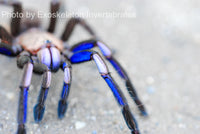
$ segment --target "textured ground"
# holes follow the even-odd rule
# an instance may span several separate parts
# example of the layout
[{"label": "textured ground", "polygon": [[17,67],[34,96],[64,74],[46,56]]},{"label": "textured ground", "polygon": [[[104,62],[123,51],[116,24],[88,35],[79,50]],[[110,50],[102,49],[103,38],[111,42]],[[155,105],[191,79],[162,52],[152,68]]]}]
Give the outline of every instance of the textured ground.
[{"label": "textured ground", "polygon": [[[116,79],[127,97],[131,108],[138,122],[142,134],[195,134],[199,133],[200,127],[200,101],[199,97],[200,93],[199,87],[200,77],[200,25],[200,19],[199,15],[200,9],[200,2],[197,0],[171,0],[165,1],[155,0],[151,1],[147,0],[122,0],[110,0],[109,2],[105,0],[68,0],[65,2],[67,11],[74,11],[74,10],[99,12],[110,11],[124,11],[125,9],[134,13],[135,18],[117,18],[113,19],[109,18],[87,18],[87,20],[99,35],[109,46],[115,50],[115,56],[126,69],[149,113],[149,117],[145,119],[140,116],[138,110],[126,91],[124,84],[112,68],[110,70],[112,74]],[[29,94],[27,130],[29,134],[110,134],[128,134],[130,133],[124,121],[119,109],[111,92],[105,83],[100,77],[95,65],[92,62],[73,66],[73,82],[69,99],[70,101],[69,108],[65,118],[62,120],[57,119],[57,103],[60,95],[63,75],[61,71],[53,76],[51,91],[49,93],[46,105],[46,112],[43,120],[39,125],[34,123],[33,116],[33,106],[35,105],[41,82],[41,77],[34,75],[32,79],[32,83]],[[0,56],[0,68],[1,72],[0,79],[0,133],[5,134],[13,134],[16,130],[16,115],[18,99],[18,85],[20,81],[22,71],[17,68],[15,59]],[[23,2],[26,7],[33,7],[39,10],[48,12],[48,1],[35,2],[34,0]],[[90,37],[78,27],[69,43],[72,44],[81,40]],[[57,35],[62,32],[62,28],[67,19],[61,19],[58,25]],[[48,25],[48,20],[44,18],[43,23],[44,27]],[[7,20],[1,18],[1,24],[5,24]],[[8,9],[1,8],[0,11]]]}]

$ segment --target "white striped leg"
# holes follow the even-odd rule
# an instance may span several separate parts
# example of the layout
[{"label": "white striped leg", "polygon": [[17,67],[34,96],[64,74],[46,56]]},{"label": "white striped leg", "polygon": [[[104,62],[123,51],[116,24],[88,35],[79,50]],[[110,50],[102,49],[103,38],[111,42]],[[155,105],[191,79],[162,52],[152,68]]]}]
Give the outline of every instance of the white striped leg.
[{"label": "white striped leg", "polygon": [[97,46],[101,51],[102,53],[105,57],[112,65],[115,69],[121,78],[125,80],[125,83],[128,91],[130,95],[138,107],[140,111],[143,116],[147,116],[148,115],[146,110],[138,95],[137,94],[136,89],[134,87],[125,70],[115,58],[114,58],[110,49],[107,45],[95,39],[91,39],[93,40],[88,40],[80,42],[71,47],[70,50],[75,53],[75,52],[87,50],[91,49]]},{"label": "white striped leg", "polygon": [[23,68],[24,72],[22,78],[22,80],[20,86],[20,90],[19,103],[18,110],[18,114],[17,118],[18,116],[17,122],[18,120],[18,129],[17,134],[26,134],[25,123],[26,123],[27,111],[28,92],[28,91],[31,81],[33,69],[33,64],[29,62],[25,64]]},{"label": "white striped leg", "polygon": [[128,127],[131,131],[132,134],[139,134],[139,131],[137,123],[129,108],[127,101],[124,95],[121,90],[117,84],[114,80],[109,73],[109,71],[105,63],[99,54],[93,51],[80,51],[71,56],[70,59],[71,63],[80,63],[82,62],[94,60],[96,64],[101,75],[108,85],[112,91],[115,98],[119,105],[122,110],[122,114],[123,114],[125,120]]},{"label": "white striped leg", "polygon": [[132,98],[138,107],[141,113],[141,115],[146,116],[148,115],[146,110],[143,104],[139,98],[137,94],[136,90],[128,76],[125,70],[120,64],[112,55],[111,50],[103,43],[99,41],[97,41],[97,45],[100,49],[103,54],[112,65],[118,73],[123,80],[124,78],[126,86],[129,93]]},{"label": "white striped leg", "polygon": [[137,122],[131,112],[127,101],[123,93],[118,86],[112,77],[109,73],[108,69],[105,63],[101,57],[97,54],[95,54],[94,53],[93,58],[96,64],[101,75],[107,83],[108,85],[111,89],[118,103],[122,110],[122,114],[123,114],[125,120],[128,127],[131,131],[131,134],[138,134],[140,133],[138,127]]}]

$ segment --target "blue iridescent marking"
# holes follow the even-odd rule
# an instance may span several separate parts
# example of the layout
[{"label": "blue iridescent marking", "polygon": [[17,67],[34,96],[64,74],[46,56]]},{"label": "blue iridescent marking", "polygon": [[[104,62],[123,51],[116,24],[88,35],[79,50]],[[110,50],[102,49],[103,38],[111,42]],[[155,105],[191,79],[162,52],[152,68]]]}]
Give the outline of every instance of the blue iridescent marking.
[{"label": "blue iridescent marking", "polygon": [[58,116],[61,120],[63,118],[67,110],[68,105],[67,100],[69,93],[69,91],[70,85],[65,83],[64,81],[62,93],[61,96],[61,98],[58,104]]},{"label": "blue iridescent marking", "polygon": [[113,93],[119,104],[120,105],[124,106],[125,104],[125,102],[124,102],[122,97],[119,92],[117,85],[115,83],[109,75],[104,75],[101,77],[103,77],[111,89]]},{"label": "blue iridescent marking", "polygon": [[93,48],[95,46],[94,43],[90,43],[86,42],[87,43],[83,43],[79,45],[72,49],[72,52],[75,52],[89,49]]},{"label": "blue iridescent marking", "polygon": [[38,104],[35,105],[34,110],[34,118],[36,122],[40,122],[42,119],[44,114],[45,108],[44,103],[47,97],[49,88],[44,89],[46,88],[41,88],[40,94],[38,98]]},{"label": "blue iridescent marking", "polygon": [[114,60],[110,58],[108,59],[109,61],[113,66],[118,73],[122,78],[127,79],[126,73],[125,75],[122,69],[118,63]]},{"label": "blue iridescent marking", "polygon": [[39,94],[38,101],[40,103],[44,103],[47,97],[49,88],[45,88],[41,87],[40,96]]},{"label": "blue iridescent marking", "polygon": [[64,70],[67,65],[67,63],[65,61],[62,66],[62,70],[63,68]]},{"label": "blue iridescent marking", "polygon": [[66,84],[64,81],[62,93],[61,96],[61,97],[63,100],[68,93],[69,91],[69,84]]},{"label": "blue iridescent marking", "polygon": [[40,122],[42,119],[44,114],[45,108],[45,106],[40,106],[42,105],[39,104],[35,105],[34,110],[34,119],[36,122]]},{"label": "blue iridescent marking", "polygon": [[7,55],[10,55],[11,57],[12,53],[10,50],[9,50],[5,48],[0,47],[2,48],[0,48],[0,53]]},{"label": "blue iridescent marking", "polygon": [[90,61],[91,59],[92,52],[88,51],[83,51],[81,52],[75,53],[70,59],[71,62],[74,63],[78,63],[86,61]]},{"label": "blue iridescent marking", "polygon": [[24,118],[23,123],[27,122],[26,121],[27,115],[27,106],[28,94],[28,90],[25,89],[24,92],[23,96],[24,94]]},{"label": "blue iridescent marking", "polygon": [[[28,93],[28,89],[26,88],[22,89],[21,88],[21,92],[22,92],[20,96],[21,98],[20,99],[22,100],[23,104],[22,103],[23,107],[23,111],[22,112],[20,106],[19,108],[18,123],[18,124],[22,124],[26,123],[27,111],[27,107]],[[20,103],[19,105],[21,105]]]},{"label": "blue iridescent marking", "polygon": [[48,89],[46,89],[45,92],[45,97],[44,102],[46,100],[48,92]]}]

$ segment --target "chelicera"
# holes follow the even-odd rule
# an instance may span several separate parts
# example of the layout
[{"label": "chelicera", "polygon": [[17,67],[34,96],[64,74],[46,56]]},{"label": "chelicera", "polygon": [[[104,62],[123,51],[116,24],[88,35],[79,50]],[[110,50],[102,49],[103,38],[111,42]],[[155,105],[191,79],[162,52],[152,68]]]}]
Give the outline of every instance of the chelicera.
[{"label": "chelicera", "polygon": [[[64,81],[62,93],[58,105],[58,116],[61,120],[64,116],[68,106],[68,99],[72,77],[71,70],[72,69],[71,64],[76,64],[94,60],[96,64],[100,74],[107,83],[120,107],[125,121],[132,134],[139,134],[138,126],[134,117],[131,112],[126,99],[119,87],[111,76],[107,66],[102,57],[96,52],[90,49],[97,47],[100,49],[103,55],[111,64],[116,70],[120,76],[125,82],[128,91],[130,95],[135,102],[143,116],[148,115],[136,92],[134,87],[125,71],[119,63],[113,56],[111,50],[102,42],[99,39],[89,25],[81,18],[71,18],[68,22],[60,39],[55,37],[53,34],[56,24],[57,18],[50,18],[50,23],[47,30],[42,29],[38,20],[38,18],[32,20],[16,17],[11,19],[11,35],[4,27],[0,26],[0,53],[9,56],[17,57],[17,65],[19,68],[23,68],[23,73],[21,82],[19,88],[20,93],[17,119],[18,123],[18,127],[17,134],[25,134],[26,130],[25,126],[27,113],[27,106],[28,90],[31,82],[32,72],[43,75],[43,79],[41,89],[37,103],[34,108],[34,118],[36,122],[40,122],[43,117],[45,109],[45,104],[51,81],[51,73],[56,72],[61,68],[64,72]],[[81,25],[84,29],[90,33],[93,38],[92,39],[83,41],[76,44],[71,47],[66,47],[66,43],[72,33],[74,28],[77,24]],[[23,12],[22,4],[19,2],[13,2],[1,1],[0,4],[13,7],[13,13],[18,14]],[[60,2],[56,0],[52,0],[50,13],[54,13],[58,12],[60,6]]]}]

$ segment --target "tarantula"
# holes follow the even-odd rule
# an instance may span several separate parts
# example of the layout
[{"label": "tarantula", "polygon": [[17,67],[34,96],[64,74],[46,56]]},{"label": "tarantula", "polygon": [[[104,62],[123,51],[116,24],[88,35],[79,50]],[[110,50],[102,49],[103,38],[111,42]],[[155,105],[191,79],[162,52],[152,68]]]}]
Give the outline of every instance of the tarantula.
[{"label": "tarantula", "polygon": [[[98,47],[107,60],[108,60],[117,71],[120,76],[125,82],[128,92],[137,105],[142,115],[146,117],[147,113],[134,88],[127,74],[122,67],[113,56],[111,50],[102,42],[99,39],[89,25],[82,18],[72,17],[68,22],[60,39],[55,37],[53,34],[56,25],[57,17],[51,17],[49,26],[47,30],[41,28],[38,18],[32,20],[19,17],[13,17],[11,20],[11,35],[4,27],[0,26],[0,53],[9,56],[17,56],[17,65],[19,68],[23,68],[23,73],[21,82],[19,88],[20,93],[17,119],[18,125],[17,134],[25,134],[26,130],[25,126],[27,113],[27,104],[28,92],[32,76],[32,72],[43,75],[43,78],[40,92],[37,103],[34,108],[34,118],[36,122],[40,122],[43,117],[45,109],[45,104],[51,81],[51,72],[57,72],[61,68],[64,72],[64,82],[61,97],[58,103],[58,116],[61,120],[64,116],[68,106],[68,102],[67,100],[69,95],[71,82],[71,64],[83,63],[84,62],[94,60],[96,64],[100,74],[107,83],[111,90],[122,111],[123,116],[129,129],[130,129],[132,134],[139,134],[138,126],[134,117],[131,112],[127,102],[122,92],[112,77],[105,62],[97,52],[90,50],[95,47]],[[73,31],[74,27],[78,24],[81,25],[93,38],[89,40],[83,41],[76,44],[71,47],[65,47],[68,40]],[[9,2],[5,1],[0,1],[1,5],[11,6],[14,9],[12,13],[23,13],[22,3],[14,1]],[[56,0],[52,0],[50,12],[53,13],[57,13],[61,4]]]}]

